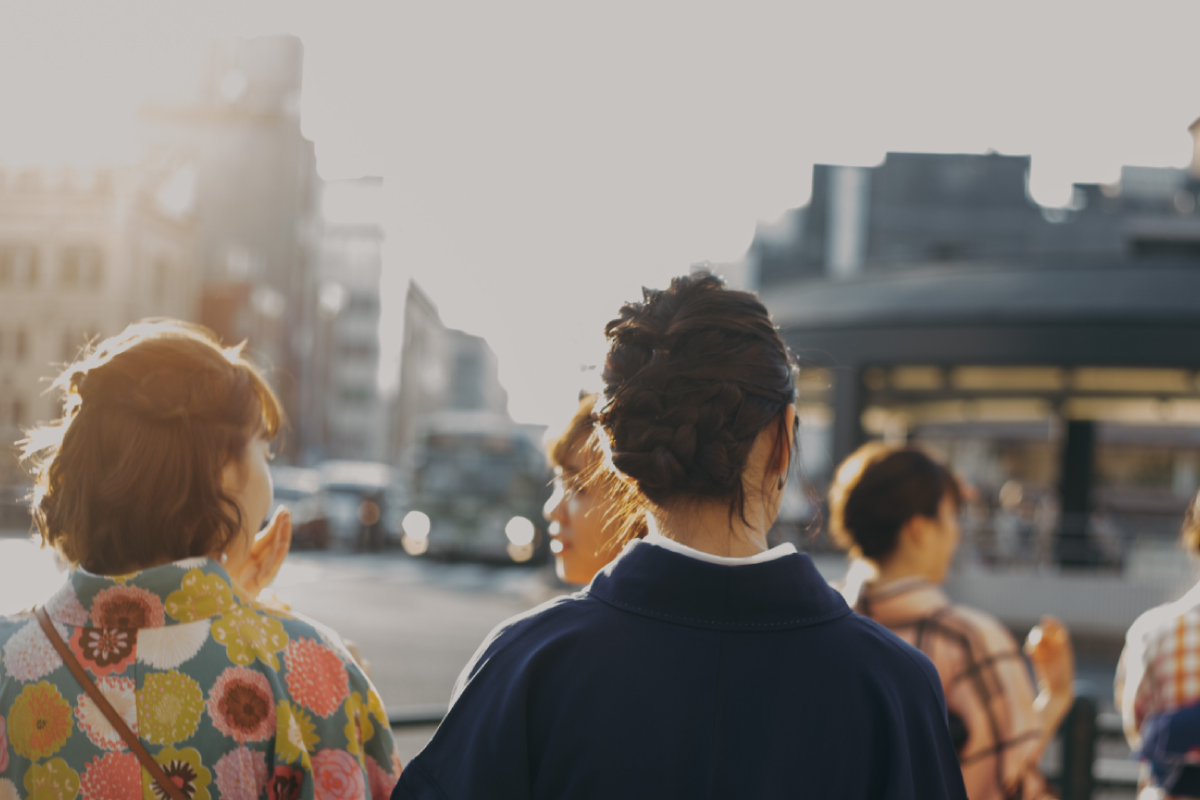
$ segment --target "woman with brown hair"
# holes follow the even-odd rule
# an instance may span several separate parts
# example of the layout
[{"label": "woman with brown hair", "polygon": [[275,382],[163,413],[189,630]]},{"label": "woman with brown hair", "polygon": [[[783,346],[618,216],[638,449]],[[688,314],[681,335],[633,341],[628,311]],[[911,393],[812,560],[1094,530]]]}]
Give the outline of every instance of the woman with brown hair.
[{"label": "woman with brown hair", "polygon": [[1064,626],[1048,617],[1031,633],[1026,648],[1043,689],[1037,697],[1021,654],[1010,633],[994,618],[978,610],[951,605],[941,588],[959,540],[958,512],[962,497],[959,484],[950,471],[916,447],[871,443],[862,447],[840,464],[829,492],[830,528],[835,538],[870,570],[871,578],[847,582],[846,600],[860,613],[884,625],[927,655],[938,671],[948,706],[950,725],[970,800],[1046,797],[1046,787],[1038,768],[1042,752],[1073,703],[1073,654]]},{"label": "woman with brown hair", "polygon": [[245,798],[382,797],[389,793],[400,771],[382,701],[335,633],[256,599],[282,565],[290,544],[291,520],[282,508],[260,534],[259,527],[271,505],[270,444],[283,424],[281,408],[267,383],[237,348],[221,348],[206,330],[181,323],[160,322],[132,325],[67,368],[55,385],[64,395],[64,414],[59,421],[31,432],[23,448],[35,478],[34,514],[43,543],[53,546],[72,567],[67,583],[37,612],[0,620],[0,798],[37,797],[92,800]]},{"label": "woman with brown hair", "polygon": [[665,291],[645,291],[643,302],[626,304],[609,326],[601,441],[618,478],[635,486],[648,505],[648,535],[632,542],[583,589],[504,623],[489,636],[460,677],[448,715],[426,749],[407,766],[393,798],[749,798],[818,797],[940,800],[965,796],[946,724],[940,685],[929,661],[879,626],[854,614],[793,545],[767,546],[794,447],[793,367],[781,337],[755,295],[726,289],[717,278],[703,274],[675,279]]},{"label": "woman with brown hair", "polygon": [[627,514],[629,507],[637,504],[636,491],[603,468],[603,455],[596,437],[597,415],[595,411],[597,395],[583,396],[575,414],[562,435],[549,446],[548,451],[551,463],[555,470],[554,493],[546,505],[546,517],[550,522],[551,550],[554,555],[557,574],[566,583],[585,585],[619,553],[623,540],[628,538],[624,528],[633,525],[632,535],[638,539],[645,535],[645,525],[640,516]]}]

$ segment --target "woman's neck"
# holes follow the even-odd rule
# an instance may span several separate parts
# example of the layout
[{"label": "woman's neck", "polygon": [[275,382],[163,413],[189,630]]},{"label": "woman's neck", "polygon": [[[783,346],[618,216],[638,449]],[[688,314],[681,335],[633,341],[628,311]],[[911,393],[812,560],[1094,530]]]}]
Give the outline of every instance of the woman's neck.
[{"label": "woman's neck", "polygon": [[875,562],[876,572],[875,582],[881,585],[900,580],[918,577],[933,583],[939,583],[940,579],[933,575],[930,565],[922,563],[919,559],[904,558],[897,554],[882,563]]},{"label": "woman's neck", "polygon": [[698,503],[673,506],[648,515],[648,525],[650,533],[656,533],[699,551],[712,555],[735,558],[753,556],[768,550],[763,509],[747,507],[743,518],[735,513],[731,515],[728,505],[720,503]]}]

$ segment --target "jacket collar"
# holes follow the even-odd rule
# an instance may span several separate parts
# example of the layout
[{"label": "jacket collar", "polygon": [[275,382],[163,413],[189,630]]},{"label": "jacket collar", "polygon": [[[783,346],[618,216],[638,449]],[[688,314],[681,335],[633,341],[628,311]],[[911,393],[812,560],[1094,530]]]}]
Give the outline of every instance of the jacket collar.
[{"label": "jacket collar", "polygon": [[911,620],[930,616],[951,605],[949,599],[940,587],[923,578],[913,577],[895,580],[885,584],[865,583],[855,605],[856,610],[882,624]]},{"label": "jacket collar", "polygon": [[801,627],[830,621],[852,613],[840,595],[828,586],[806,554],[795,553],[761,563],[737,566],[716,565],[635,540],[598,574],[586,591],[601,601],[621,609],[668,622],[711,630],[760,631]]},{"label": "jacket collar", "polygon": [[253,603],[237,590],[227,571],[215,559],[193,558],[166,564],[122,576],[105,576],[92,574],[81,568],[73,568],[66,582],[45,605],[52,620],[62,624],[103,628],[150,628],[196,621],[218,616]]}]

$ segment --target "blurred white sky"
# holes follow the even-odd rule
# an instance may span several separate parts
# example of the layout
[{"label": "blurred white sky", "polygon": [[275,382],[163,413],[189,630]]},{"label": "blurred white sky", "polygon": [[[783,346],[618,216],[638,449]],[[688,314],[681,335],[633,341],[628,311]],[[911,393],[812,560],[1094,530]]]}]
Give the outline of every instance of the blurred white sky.
[{"label": "blurred white sky", "polygon": [[[1072,181],[1114,181],[1121,165],[1184,166],[1191,155],[1186,126],[1200,114],[1194,41],[1200,10],[1194,2],[802,3],[611,2],[584,7],[514,1],[503,3],[57,3],[6,2],[0,15],[0,163],[106,161],[131,155],[133,115],[139,101],[191,83],[205,42],[215,35],[293,32],[307,45],[303,121],[326,179],[381,174],[387,179],[385,313],[396,321],[405,283],[412,276],[433,296],[448,324],[487,337],[499,355],[512,413],[519,421],[562,423],[573,409],[582,364],[601,359],[603,323],[644,284],[659,286],[697,260],[734,260],[746,250],[756,224],[807,201],[812,163],[875,164],[887,150],[1032,154],[1031,193],[1043,204],[1066,203]],[[400,328],[384,329],[385,349],[395,355]]]}]

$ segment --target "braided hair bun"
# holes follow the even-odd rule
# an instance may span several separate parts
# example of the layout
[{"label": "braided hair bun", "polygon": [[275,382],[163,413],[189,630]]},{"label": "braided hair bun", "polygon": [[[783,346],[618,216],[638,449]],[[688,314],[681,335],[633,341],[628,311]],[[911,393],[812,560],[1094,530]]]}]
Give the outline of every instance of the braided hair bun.
[{"label": "braided hair bun", "polygon": [[795,397],[793,366],[786,347],[765,308],[752,293],[726,289],[719,278],[701,273],[673,279],[667,290],[643,290],[643,302],[626,304],[605,328],[609,349],[603,374],[606,402],[599,419],[609,438],[613,466],[634,481],[647,499],[660,506],[679,498],[723,499],[731,502],[731,510],[741,514],[744,506],[743,470],[758,434],[771,423],[780,425],[782,447],[787,443],[783,412]]}]

